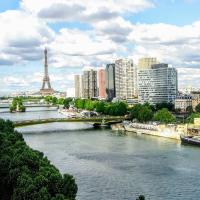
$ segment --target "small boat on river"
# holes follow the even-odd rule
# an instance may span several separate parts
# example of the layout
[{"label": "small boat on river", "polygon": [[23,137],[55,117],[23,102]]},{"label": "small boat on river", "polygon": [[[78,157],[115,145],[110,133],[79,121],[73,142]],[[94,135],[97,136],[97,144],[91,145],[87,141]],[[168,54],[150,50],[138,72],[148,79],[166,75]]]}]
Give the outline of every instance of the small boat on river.
[{"label": "small boat on river", "polygon": [[180,136],[181,140],[182,143],[187,144],[193,145],[200,146],[200,136]]}]

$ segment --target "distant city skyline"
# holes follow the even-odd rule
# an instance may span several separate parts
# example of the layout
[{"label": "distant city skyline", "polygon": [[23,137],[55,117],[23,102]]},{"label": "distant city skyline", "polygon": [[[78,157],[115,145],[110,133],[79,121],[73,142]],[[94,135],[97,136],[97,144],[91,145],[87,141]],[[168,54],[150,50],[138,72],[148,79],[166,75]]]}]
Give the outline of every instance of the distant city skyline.
[{"label": "distant city skyline", "polygon": [[139,58],[146,57],[156,57],[159,62],[167,63],[178,69],[179,84],[179,88],[189,87],[198,87],[200,83],[200,15],[199,13],[200,1],[196,0],[128,0],[124,1],[120,0],[104,0],[98,1],[84,0],[47,0],[43,1],[39,0],[8,0],[0,2],[0,25],[1,29],[0,36],[0,95],[14,92],[27,91],[37,91],[40,89],[43,76],[43,51],[46,46],[49,53],[49,75],[51,80],[52,86],[55,90],[67,91],[69,96],[74,96],[74,75],[79,73],[86,67],[90,66],[97,69],[103,66],[105,68],[106,64],[113,63],[118,59],[125,58],[133,59],[134,63],[137,64]]}]

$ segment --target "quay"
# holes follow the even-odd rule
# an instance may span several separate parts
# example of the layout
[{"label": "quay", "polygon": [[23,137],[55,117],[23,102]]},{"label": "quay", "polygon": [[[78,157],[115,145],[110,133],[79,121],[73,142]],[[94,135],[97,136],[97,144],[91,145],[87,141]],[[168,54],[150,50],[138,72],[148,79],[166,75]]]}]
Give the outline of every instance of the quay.
[{"label": "quay", "polygon": [[118,131],[122,131],[131,132],[141,135],[139,134],[144,134],[154,136],[163,137],[173,139],[180,140],[180,135],[185,136],[189,134],[189,130],[192,129],[191,125],[185,124],[161,124],[157,125],[140,123],[130,123],[126,124],[120,123],[119,124],[115,124],[111,125],[112,130]]}]

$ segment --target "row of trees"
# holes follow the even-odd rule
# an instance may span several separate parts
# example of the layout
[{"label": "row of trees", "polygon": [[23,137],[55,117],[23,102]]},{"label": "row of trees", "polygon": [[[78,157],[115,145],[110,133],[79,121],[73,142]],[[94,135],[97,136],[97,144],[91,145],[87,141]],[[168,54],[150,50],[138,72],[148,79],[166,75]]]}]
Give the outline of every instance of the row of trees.
[{"label": "row of trees", "polygon": [[122,102],[117,102],[113,103],[109,102],[86,99],[76,99],[74,102],[74,106],[79,109],[84,109],[92,111],[95,110],[97,112],[107,115],[118,116],[122,116],[127,114],[128,108],[127,104],[126,103],[121,101]]},{"label": "row of trees", "polygon": [[136,119],[140,122],[144,122],[151,121],[151,120],[158,121],[164,123],[172,123],[176,121],[176,119],[174,115],[166,108],[162,108],[159,110],[155,111],[151,105],[147,104],[141,105],[143,104],[136,104],[130,111],[130,115],[131,119]]},{"label": "row of trees", "polygon": [[143,105],[142,104],[138,104],[134,105],[131,109],[128,106],[126,102],[118,101],[120,102],[110,102],[102,101],[87,99],[77,99],[73,100],[72,98],[65,98],[67,99],[61,98],[59,99],[55,97],[50,96],[46,96],[48,97],[45,97],[45,101],[50,104],[57,105],[64,105],[65,108],[69,108],[69,105],[72,104],[78,109],[85,109],[90,111],[94,111],[98,112],[102,114],[116,116],[123,116],[127,114],[129,114],[130,118],[132,119],[136,119],[140,122],[145,122],[153,120],[155,121],[159,121],[165,123],[171,123],[176,121],[176,120],[175,116],[170,112],[175,111],[174,106],[173,104],[169,103],[163,103],[157,104],[153,106],[147,103]]},{"label": "row of trees", "polygon": [[[138,104],[133,107],[130,112],[131,119],[136,119],[140,122],[144,122],[152,120],[157,121],[164,123],[172,123],[176,121],[176,119],[172,112],[176,112],[176,110],[174,108],[173,104],[168,103],[164,103],[158,104],[154,106],[150,105],[147,103],[143,105],[139,104]],[[193,106],[188,106],[187,111],[190,115],[187,119],[187,122],[190,123],[194,123],[194,118],[200,118],[200,104],[198,104],[195,109],[195,112],[192,107]]]},{"label": "row of trees", "polygon": [[63,105],[65,109],[66,108],[69,108],[70,104],[71,103],[73,99],[69,97],[70,98],[60,98],[49,96],[47,96],[44,98],[46,103],[54,105]]},{"label": "row of trees", "polygon": [[165,108],[170,111],[173,112],[175,111],[175,107],[174,104],[165,102],[161,102],[163,103],[158,103],[155,105],[153,106],[152,104],[151,109],[154,111],[158,111],[164,108]]},{"label": "row of trees", "polygon": [[23,200],[27,199],[32,200],[74,200],[76,196],[77,190],[77,186],[74,177],[68,174],[61,175],[60,173],[41,152],[34,150],[27,146],[21,134],[14,130],[14,124],[10,121],[5,121],[2,119],[0,119],[0,199],[5,200]]},{"label": "row of trees", "polygon": [[24,105],[23,104],[23,99],[21,97],[17,97],[15,98],[14,98],[10,107],[10,112],[17,112],[15,111],[20,112],[25,112],[26,109]]},{"label": "row of trees", "polygon": [[153,120],[155,121],[159,121],[163,123],[171,123],[176,121],[176,119],[174,115],[170,112],[174,110],[173,104],[166,103],[158,104],[155,106],[153,106],[147,103],[143,105],[142,104],[138,104],[134,105],[130,110],[125,102],[117,102],[113,103],[102,101],[95,101],[88,99],[76,99],[74,103],[75,107],[79,109],[94,110],[100,113],[108,115],[119,116],[125,116],[123,115],[129,114],[130,118],[132,119],[136,119],[140,122],[145,122]]}]

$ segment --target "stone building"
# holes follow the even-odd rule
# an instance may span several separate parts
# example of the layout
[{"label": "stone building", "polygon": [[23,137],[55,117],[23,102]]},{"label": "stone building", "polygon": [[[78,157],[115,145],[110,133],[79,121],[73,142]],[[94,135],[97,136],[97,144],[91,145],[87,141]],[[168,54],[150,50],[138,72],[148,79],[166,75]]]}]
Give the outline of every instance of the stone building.
[{"label": "stone building", "polygon": [[191,106],[192,106],[192,99],[191,95],[179,95],[181,96],[177,96],[175,100],[175,109],[180,109],[181,112],[186,112],[188,107]]}]

